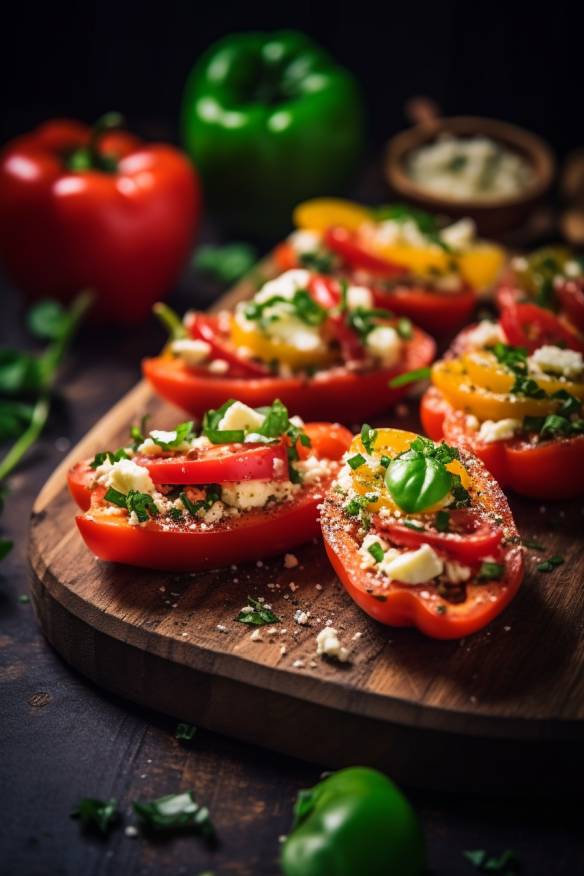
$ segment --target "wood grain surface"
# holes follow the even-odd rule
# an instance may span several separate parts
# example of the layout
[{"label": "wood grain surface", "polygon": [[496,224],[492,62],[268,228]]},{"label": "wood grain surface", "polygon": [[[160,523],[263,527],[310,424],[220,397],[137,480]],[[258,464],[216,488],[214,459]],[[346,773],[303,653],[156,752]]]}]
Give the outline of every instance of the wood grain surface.
[{"label": "wood grain surface", "polygon": [[[130,424],[149,411],[158,428],[173,426],[180,414],[139,384],[90,431],[45,485],[35,504],[31,521],[30,550],[35,607],[46,636],[66,661],[98,684],[133,701],[267,747],[331,765],[360,761],[390,769],[396,779],[419,785],[463,789],[480,781],[484,790],[497,790],[515,780],[526,791],[538,786],[562,792],[577,785],[581,776],[574,756],[583,738],[584,694],[582,629],[584,618],[582,511],[581,502],[545,505],[512,498],[512,505],[522,536],[544,543],[545,553],[528,550],[527,575],[519,595],[502,616],[480,633],[457,642],[435,642],[412,630],[383,628],[365,616],[344,593],[318,543],[295,551],[300,565],[288,570],[280,557],[251,566],[193,575],[164,574],[101,563],[88,553],[74,525],[74,508],[63,481],[70,463],[123,442]],[[265,597],[282,620],[273,636],[262,630],[262,641],[251,641],[249,629],[233,620],[249,595]],[[315,653],[315,635],[330,620],[353,653],[347,666],[321,660]],[[414,402],[384,420],[385,424],[417,427]],[[549,575],[535,571],[536,564],[551,554],[563,554],[566,562]],[[298,607],[311,614],[308,626],[299,626],[293,619]],[[245,283],[227,298],[229,303],[250,292]]]}]

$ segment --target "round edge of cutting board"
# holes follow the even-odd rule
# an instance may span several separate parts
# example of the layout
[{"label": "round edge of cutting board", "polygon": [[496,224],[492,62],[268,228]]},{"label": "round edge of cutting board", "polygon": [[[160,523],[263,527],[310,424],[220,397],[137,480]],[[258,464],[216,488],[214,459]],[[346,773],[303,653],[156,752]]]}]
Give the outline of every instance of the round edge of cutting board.
[{"label": "round edge of cutting board", "polygon": [[[510,797],[543,796],[580,797],[584,770],[578,766],[581,738],[566,739],[560,747],[554,739],[512,739],[468,735],[426,727],[400,724],[343,711],[317,703],[180,664],[111,637],[75,616],[58,601],[47,598],[47,589],[33,569],[32,581],[33,605],[47,640],[69,666],[100,688],[136,704],[253,745],[332,768],[361,764],[381,769],[402,785],[438,792],[463,793]],[[112,675],[106,668],[113,659],[118,671]],[[74,643],[84,642],[79,650]]]}]

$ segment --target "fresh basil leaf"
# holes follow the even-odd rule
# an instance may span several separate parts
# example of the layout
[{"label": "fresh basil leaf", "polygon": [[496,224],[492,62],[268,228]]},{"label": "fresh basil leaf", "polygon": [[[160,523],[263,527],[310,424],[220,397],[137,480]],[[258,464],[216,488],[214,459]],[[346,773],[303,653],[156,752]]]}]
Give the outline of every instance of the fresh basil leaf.
[{"label": "fresh basil leaf", "polygon": [[555,414],[551,414],[546,417],[540,431],[540,438],[544,439],[549,436],[553,437],[560,435],[564,436],[569,434],[571,431],[571,422],[565,417]]},{"label": "fresh basil leaf", "polygon": [[109,832],[118,818],[117,802],[114,798],[107,801],[94,798],[83,798],[71,813],[71,817],[79,819],[84,828],[94,828],[105,834]]},{"label": "fresh basil leaf", "polygon": [[357,453],[353,456],[347,460],[347,464],[349,465],[351,469],[355,470],[362,466],[366,461],[362,454]]},{"label": "fresh basil leaf", "polygon": [[217,430],[209,429],[205,431],[205,435],[212,444],[221,444],[240,443],[244,441],[245,435],[244,430]]},{"label": "fresh basil leaf", "polygon": [[505,570],[504,565],[496,562],[488,561],[482,561],[477,577],[477,580],[481,581],[500,580],[503,576]]},{"label": "fresh basil leaf", "polygon": [[254,626],[258,626],[271,625],[276,623],[280,623],[281,619],[269,608],[263,603],[254,597],[248,596],[247,601],[248,610],[241,610],[235,620],[241,623]]},{"label": "fresh basil leaf", "polygon": [[562,389],[552,394],[552,398],[561,400],[561,404],[557,412],[560,415],[564,417],[569,417],[575,414],[579,414],[582,409],[582,401],[565,390]]},{"label": "fresh basil leaf", "polygon": [[499,363],[503,365],[516,374],[526,374],[528,365],[527,360],[528,352],[526,348],[522,347],[509,345],[502,342],[499,342],[487,348],[495,357]]},{"label": "fresh basil leaf", "polygon": [[313,326],[320,326],[327,318],[327,310],[313,300],[308,291],[303,289],[300,289],[295,292],[292,302],[296,315],[299,319],[308,325]]},{"label": "fresh basil leaf", "polygon": [[120,448],[114,452],[108,451],[96,453],[89,467],[95,470],[95,469],[102,465],[107,459],[112,465],[120,460],[129,458],[125,448]]},{"label": "fresh basil leaf", "polygon": [[546,397],[546,393],[536,382],[533,378],[516,374],[515,380],[513,385],[511,388],[511,393],[517,395],[522,395],[531,398],[540,399]]},{"label": "fresh basil leaf", "polygon": [[59,302],[51,299],[48,299],[37,302],[28,312],[27,317],[27,326],[30,332],[36,337],[43,340],[53,340],[61,336],[66,329],[68,324],[68,313]]},{"label": "fresh basil leaf", "polygon": [[137,801],[133,803],[134,810],[145,828],[157,832],[192,829],[206,839],[211,841],[215,836],[215,831],[207,808],[198,804],[195,800],[192,790],[176,794],[167,795],[151,801]]},{"label": "fresh basil leaf", "polygon": [[181,723],[183,722],[177,724],[175,734],[175,738],[182,741],[192,741],[196,733],[197,729],[195,725],[188,723]]},{"label": "fresh basil leaf", "polygon": [[392,379],[388,384],[390,388],[398,388],[404,386],[423,380],[428,379],[431,375],[431,367],[424,367],[422,368],[416,369],[399,375]]},{"label": "fresh basil leaf", "polygon": [[264,421],[257,431],[259,434],[269,438],[275,438],[280,436],[285,433],[290,424],[289,419],[288,410],[279,399],[276,399],[268,410],[262,411],[265,415]]},{"label": "fresh basil leaf", "polygon": [[151,517],[155,517],[159,514],[158,509],[151,495],[147,493],[143,493],[135,490],[130,490],[126,497],[126,506],[129,513],[134,513],[141,523],[146,522]]},{"label": "fresh basil leaf", "polygon": [[390,464],[385,475],[385,483],[390,494],[399,507],[409,513],[420,512],[434,504],[444,497],[450,490],[452,482],[451,474],[440,461],[432,457],[410,450],[396,458]]},{"label": "fresh basil leaf", "polygon": [[220,246],[212,245],[204,245],[199,247],[194,257],[194,266],[205,273],[212,275],[219,281],[226,284],[234,283],[251,270],[257,260],[256,250],[249,244],[241,242],[236,242]]}]

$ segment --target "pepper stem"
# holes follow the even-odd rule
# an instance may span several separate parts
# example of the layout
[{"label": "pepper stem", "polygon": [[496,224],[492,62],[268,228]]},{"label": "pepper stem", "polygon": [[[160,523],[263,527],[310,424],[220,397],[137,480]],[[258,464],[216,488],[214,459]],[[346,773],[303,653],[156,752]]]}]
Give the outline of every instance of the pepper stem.
[{"label": "pepper stem", "polygon": [[153,313],[157,316],[168,332],[171,340],[176,340],[187,337],[187,331],[182,321],[176,312],[167,305],[161,302],[157,302],[153,307]]}]

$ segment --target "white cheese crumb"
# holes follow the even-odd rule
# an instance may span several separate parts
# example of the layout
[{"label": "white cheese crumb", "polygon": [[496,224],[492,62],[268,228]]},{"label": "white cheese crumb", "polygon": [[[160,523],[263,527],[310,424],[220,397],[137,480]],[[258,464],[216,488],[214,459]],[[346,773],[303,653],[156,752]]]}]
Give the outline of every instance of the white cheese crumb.
[{"label": "white cheese crumb", "polygon": [[216,630],[223,633],[227,632],[227,628],[225,625],[221,624],[217,624],[216,626]]},{"label": "white cheese crumb", "polygon": [[469,580],[472,574],[471,568],[454,561],[447,561],[445,564],[446,575],[451,582],[455,584],[461,583]]},{"label": "white cheese crumb", "polygon": [[229,364],[225,360],[219,359],[214,359],[209,363],[208,367],[208,371],[213,374],[225,374],[229,369]]},{"label": "white cheese crumb", "polygon": [[364,286],[349,286],[347,290],[347,307],[352,310],[358,308],[372,309],[373,305],[373,296],[370,290]]},{"label": "white cheese crumb", "polygon": [[359,555],[361,558],[360,568],[367,569],[376,567],[377,562],[368,549],[377,543],[380,546],[384,552],[388,550],[389,545],[384,539],[372,533],[368,533],[365,537],[358,551]]},{"label": "white cheese crumb", "polygon": [[467,333],[465,337],[465,342],[470,349],[483,349],[488,346],[493,346],[497,343],[506,341],[505,335],[499,323],[486,320],[481,320],[475,328]]},{"label": "white cheese crumb", "polygon": [[307,625],[309,622],[309,614],[299,608],[294,615],[294,620],[297,624],[302,625]]},{"label": "white cheese crumb", "polygon": [[511,418],[508,418],[497,421],[489,420],[484,421],[481,425],[478,434],[478,439],[485,443],[492,443],[513,438],[515,432],[521,428],[522,424],[521,420]]},{"label": "white cheese crumb", "polygon": [[126,495],[131,490],[152,494],[155,488],[147,468],[136,464],[133,460],[127,459],[122,459],[113,464],[105,476],[104,482],[106,487],[111,487]]},{"label": "white cheese crumb", "polygon": [[254,301],[258,303],[263,303],[277,296],[288,300],[292,300],[296,292],[300,289],[306,288],[310,280],[310,272],[303,269],[293,269],[285,272],[276,278],[265,283],[259,291],[254,297]]},{"label": "white cheese crumb", "polygon": [[306,665],[305,664],[304,660],[300,659],[296,659],[292,664],[293,668],[302,668]]},{"label": "white cheese crumb", "polygon": [[134,837],[138,836],[138,828],[133,825],[128,825],[127,827],[126,825],[124,832],[126,837],[134,838]]},{"label": "white cheese crumb", "polygon": [[544,345],[538,349],[529,357],[528,362],[530,370],[541,371],[558,375],[568,378],[574,378],[579,376],[584,370],[584,360],[581,352],[562,348],[551,345]]},{"label": "white cheese crumb", "polygon": [[397,332],[392,326],[377,326],[366,336],[366,345],[369,351],[387,367],[391,367],[399,360],[402,346],[401,341]]},{"label": "white cheese crumb", "polygon": [[211,352],[211,346],[206,342],[202,340],[186,338],[183,338],[172,341],[170,348],[172,353],[184,361],[187,366],[195,367],[201,364],[207,360]]},{"label": "white cheese crumb", "polygon": [[260,642],[262,641],[262,637],[261,632],[258,628],[251,633],[250,637],[251,641],[256,642]]},{"label": "white cheese crumb", "polygon": [[400,552],[392,549],[387,551],[382,561],[378,567],[382,573],[392,580],[411,585],[420,584],[431,580],[443,572],[444,563],[428,544],[424,544],[414,551]]},{"label": "white cheese crumb", "polygon": [[258,430],[264,422],[265,416],[242,402],[235,401],[227,410],[217,424],[217,430]]},{"label": "white cheese crumb", "polygon": [[349,650],[340,643],[337,630],[329,626],[325,626],[318,634],[316,638],[317,645],[316,650],[317,655],[324,656],[336,659],[340,662],[347,662],[349,658]]}]

